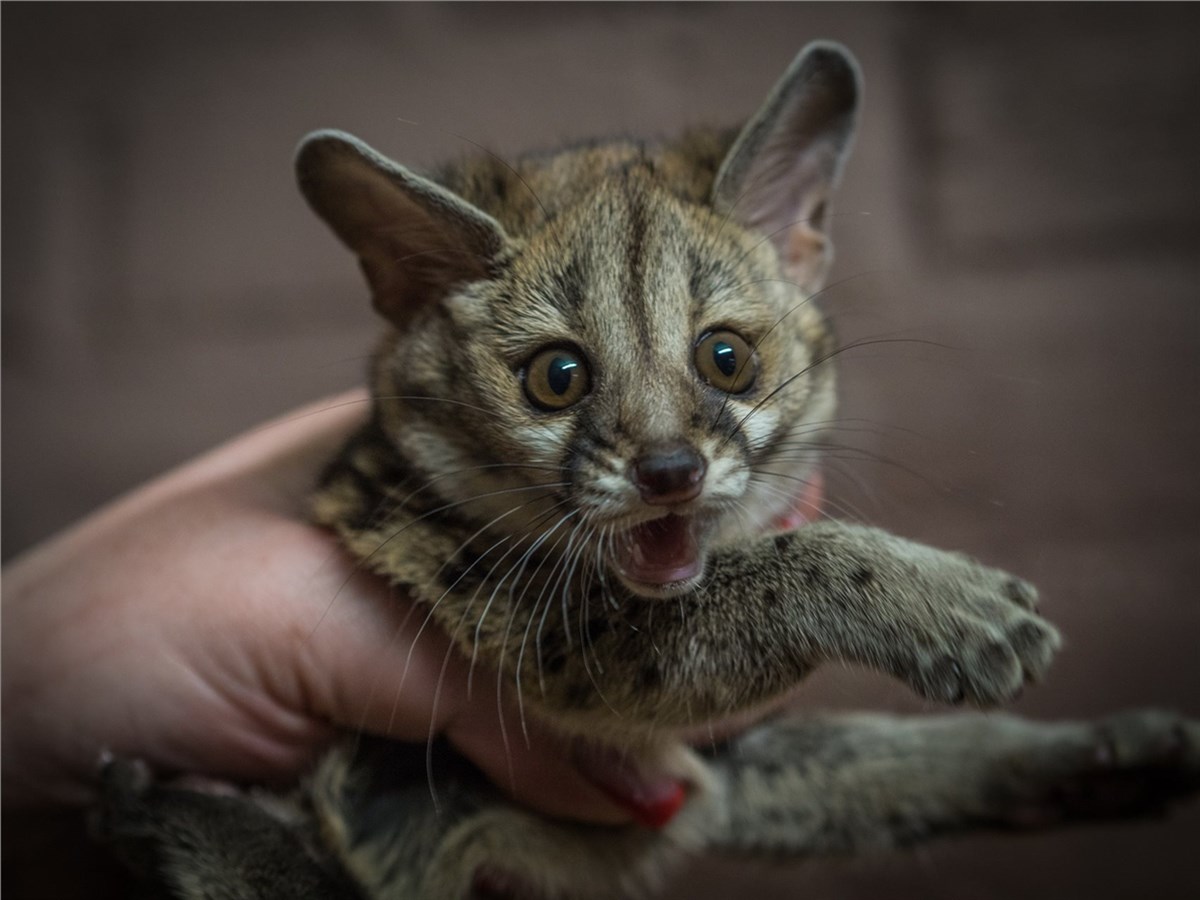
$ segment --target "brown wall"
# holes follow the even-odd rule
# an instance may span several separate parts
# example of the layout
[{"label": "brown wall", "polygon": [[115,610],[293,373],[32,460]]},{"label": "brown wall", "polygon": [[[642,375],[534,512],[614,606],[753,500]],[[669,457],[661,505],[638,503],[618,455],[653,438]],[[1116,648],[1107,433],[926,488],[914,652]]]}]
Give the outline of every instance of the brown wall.
[{"label": "brown wall", "polygon": [[[695,120],[735,121],[751,111],[800,46],[812,37],[838,38],[860,55],[868,85],[863,128],[834,220],[839,259],[826,300],[844,338],[889,336],[936,342],[874,345],[843,357],[848,448],[831,462],[834,504],[910,536],[970,551],[1033,578],[1071,642],[1048,682],[1017,705],[1030,716],[1088,715],[1142,703],[1200,711],[1200,475],[1200,302],[1200,207],[1196,173],[1200,152],[1200,13],[1190,6],[767,6],[349,5],[87,6],[6,4],[3,9],[3,551],[6,558],[143,479],[288,406],[357,382],[374,326],[352,261],[306,210],[291,182],[290,155],[299,137],[315,127],[340,126],[413,165],[465,150],[457,131],[502,153],[607,131],[666,132]],[[1187,897],[1200,895],[1200,811],[1193,808],[1163,824],[1098,828],[1038,839],[980,838],[866,863],[759,868],[705,861],[687,873],[673,897]],[[922,708],[885,680],[832,671],[813,680],[811,703]]]}]

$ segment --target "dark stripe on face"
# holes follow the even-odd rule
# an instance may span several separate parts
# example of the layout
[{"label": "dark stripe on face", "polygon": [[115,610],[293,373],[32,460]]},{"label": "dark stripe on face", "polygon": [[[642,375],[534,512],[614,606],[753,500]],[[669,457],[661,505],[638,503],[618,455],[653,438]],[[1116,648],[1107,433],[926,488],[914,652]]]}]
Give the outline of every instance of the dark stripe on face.
[{"label": "dark stripe on face", "polygon": [[602,432],[599,424],[594,417],[587,417],[584,422],[580,434],[581,440],[586,440],[589,444],[601,450],[612,451],[617,450],[614,442]]},{"label": "dark stripe on face", "polygon": [[387,488],[411,490],[415,485],[416,474],[414,468],[388,439],[377,418],[373,419],[360,435],[356,447],[365,451],[377,473],[376,479]]},{"label": "dark stripe on face", "polygon": [[689,278],[689,294],[693,301],[698,303],[707,296],[707,290],[708,274],[705,262],[700,257],[694,249],[689,248],[688,254]]},{"label": "dark stripe on face", "polygon": [[356,511],[348,522],[352,530],[360,532],[370,530],[383,523],[396,509],[396,501],[376,480],[369,477],[356,468],[348,467],[341,471],[338,477],[346,480],[352,485],[356,500]]},{"label": "dark stripe on face", "polygon": [[772,458],[776,451],[780,442],[789,437],[792,433],[789,425],[781,422],[755,450],[751,455],[752,461],[756,464],[764,463]]},{"label": "dark stripe on face", "polygon": [[638,334],[649,344],[652,333],[646,294],[646,271],[645,246],[648,229],[648,216],[644,200],[633,190],[628,190],[627,194],[629,217],[630,218],[626,256],[629,264],[630,276],[629,295],[625,298],[631,320]]},{"label": "dark stripe on face", "polygon": [[585,285],[582,269],[577,258],[571,258],[564,268],[555,273],[556,294],[561,302],[560,308],[575,312],[582,308],[585,301]]},{"label": "dark stripe on face", "polygon": [[581,433],[586,426],[586,416],[575,416],[573,423],[573,428],[564,443],[565,448],[563,457],[560,463],[561,479],[568,483],[567,494],[574,494],[579,487],[578,482],[581,467],[586,455],[579,452],[581,443]]},{"label": "dark stripe on face", "polygon": [[724,257],[730,253],[728,237],[719,233],[701,237],[699,247],[688,247],[688,261],[690,272],[689,289],[698,309],[702,311],[713,300],[727,296],[730,289],[736,283],[734,275],[726,264]]},{"label": "dark stripe on face", "polygon": [[743,452],[747,450],[748,440],[746,434],[738,425],[745,414],[737,412],[727,403],[723,403],[714,423],[714,430],[717,434],[731,442]]},{"label": "dark stripe on face", "polygon": [[580,480],[585,462],[590,463],[594,466],[607,468],[604,451],[613,451],[614,445],[600,431],[600,427],[593,417],[581,416],[576,421],[576,426],[567,443],[567,452],[562,465],[564,477],[570,485],[568,492],[573,495],[582,487]]},{"label": "dark stripe on face", "polygon": [[327,464],[318,481],[318,486],[324,486],[351,469],[357,470],[356,459],[368,459],[372,467],[380,473],[375,478],[381,489],[403,487],[410,478],[411,473],[396,449],[387,438],[377,416],[373,415],[366,425],[352,437],[335,458]]},{"label": "dark stripe on face", "polygon": [[[452,479],[438,479],[403,456],[387,437],[375,418],[353,439],[328,468],[322,483],[344,478],[349,482],[360,499],[357,521],[350,524],[359,531],[379,525],[403,509],[406,514],[422,514],[450,502],[437,490],[439,485],[452,483]],[[438,514],[444,521],[466,521],[452,508]],[[364,471],[363,467],[368,467],[377,474]],[[361,465],[355,462],[356,458],[364,460]]]}]

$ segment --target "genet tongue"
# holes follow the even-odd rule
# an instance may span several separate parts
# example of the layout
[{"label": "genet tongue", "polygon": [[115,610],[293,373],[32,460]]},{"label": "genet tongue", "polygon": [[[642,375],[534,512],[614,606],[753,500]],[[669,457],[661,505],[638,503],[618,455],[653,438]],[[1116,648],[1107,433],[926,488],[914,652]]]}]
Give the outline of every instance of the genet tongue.
[{"label": "genet tongue", "polygon": [[700,551],[694,532],[692,518],[669,515],[633,527],[616,541],[616,564],[623,577],[638,583],[660,585],[692,578],[698,574],[701,566]]}]

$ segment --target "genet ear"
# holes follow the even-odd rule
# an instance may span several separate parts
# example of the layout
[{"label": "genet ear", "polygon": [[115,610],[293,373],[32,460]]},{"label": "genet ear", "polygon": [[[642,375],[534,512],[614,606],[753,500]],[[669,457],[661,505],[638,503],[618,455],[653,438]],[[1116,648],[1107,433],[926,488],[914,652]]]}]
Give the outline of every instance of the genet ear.
[{"label": "genet ear", "polygon": [[312,208],[357,255],[372,290],[375,309],[394,323],[401,326],[422,306],[440,301],[454,286],[488,276],[490,266],[506,245],[506,235],[498,222],[453,193],[405,169],[350,135],[329,130],[312,133],[301,142],[295,159],[299,186]]},{"label": "genet ear", "polygon": [[850,149],[860,91],[858,67],[850,53],[840,45],[821,42],[804,48],[772,91],[764,105],[741,131],[719,169],[711,195],[712,206],[720,213],[771,238],[790,277],[807,290],[817,289],[833,256],[826,229],[829,198]]}]

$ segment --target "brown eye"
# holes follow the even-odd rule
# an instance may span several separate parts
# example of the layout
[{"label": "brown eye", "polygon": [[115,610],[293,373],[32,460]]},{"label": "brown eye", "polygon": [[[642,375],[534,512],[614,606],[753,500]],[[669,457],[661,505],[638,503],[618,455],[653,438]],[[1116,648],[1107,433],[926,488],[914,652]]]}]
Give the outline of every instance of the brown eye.
[{"label": "brown eye", "polygon": [[758,371],[758,359],[752,348],[738,335],[730,331],[716,331],[704,335],[696,345],[695,362],[698,372],[707,383],[730,394],[744,393],[754,384]]},{"label": "brown eye", "polygon": [[540,351],[528,365],[525,372],[524,385],[527,397],[536,407],[547,410],[561,410],[579,401],[590,389],[590,377],[586,363],[581,353],[564,348],[554,348]]}]

